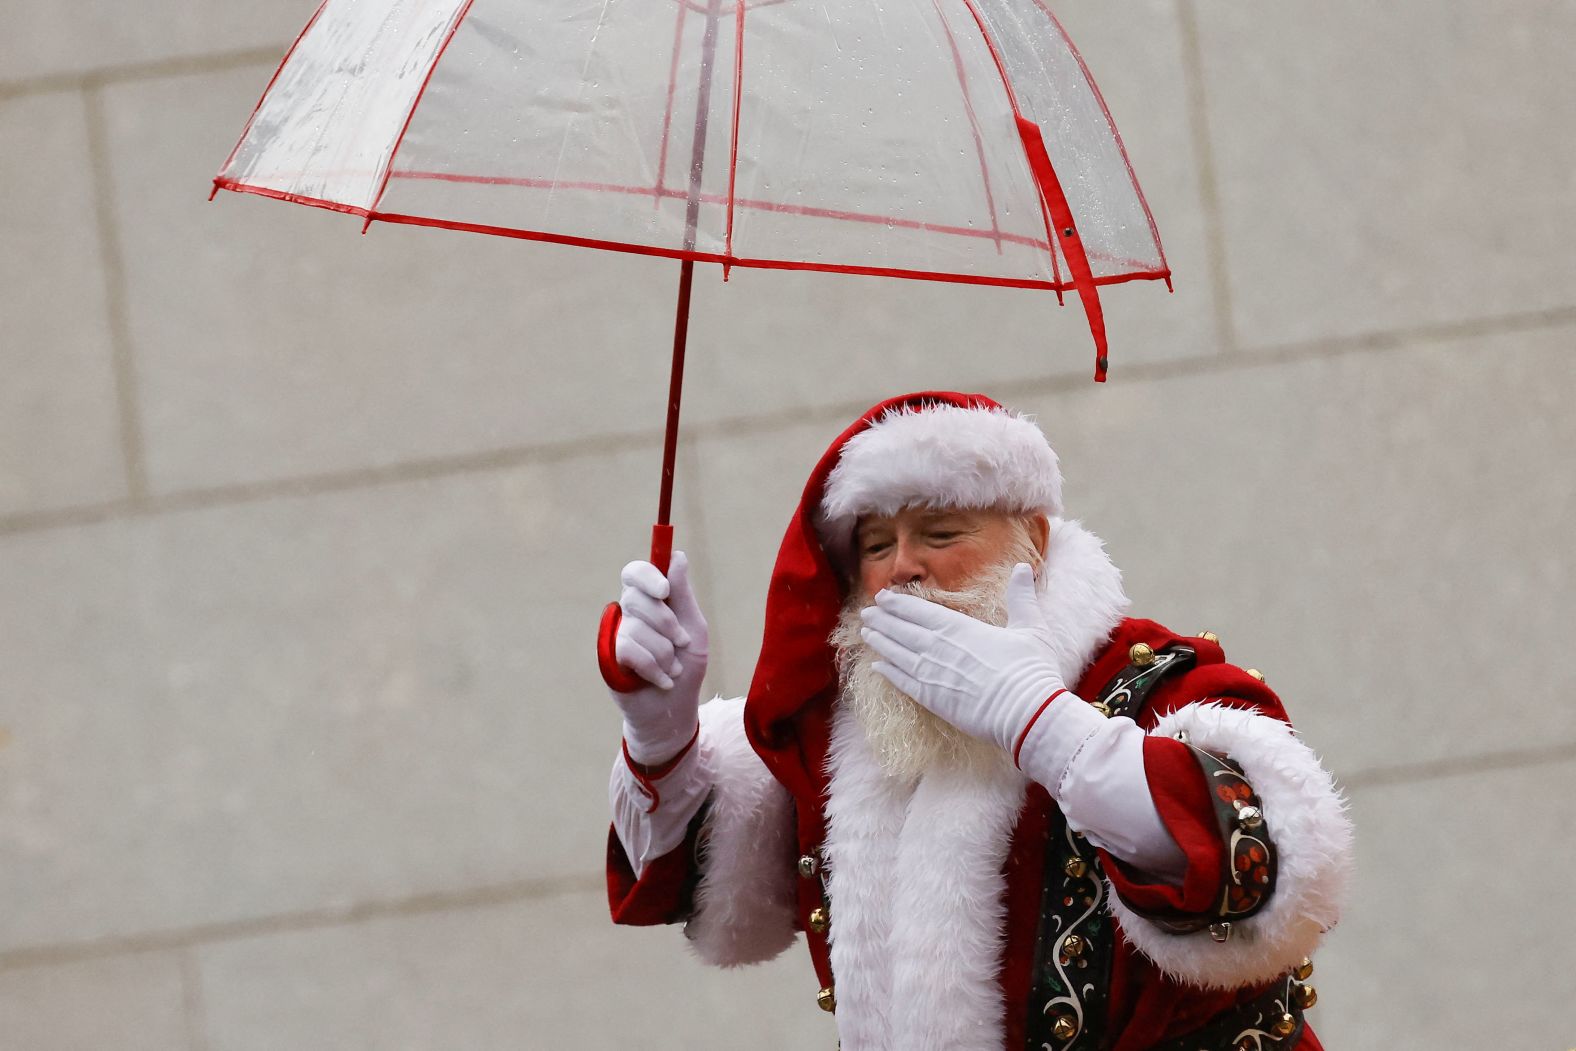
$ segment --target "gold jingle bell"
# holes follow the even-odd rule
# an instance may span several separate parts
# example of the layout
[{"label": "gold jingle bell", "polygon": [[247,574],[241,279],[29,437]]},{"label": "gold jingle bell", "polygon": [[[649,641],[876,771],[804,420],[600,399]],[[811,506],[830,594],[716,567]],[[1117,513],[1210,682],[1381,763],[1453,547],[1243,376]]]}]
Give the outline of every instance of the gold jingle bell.
[{"label": "gold jingle bell", "polygon": [[817,1003],[821,1010],[828,1012],[835,1012],[836,1004],[834,989],[829,986],[820,990],[817,995]]},{"label": "gold jingle bell", "polygon": [[819,869],[819,864],[818,859],[813,855],[807,854],[800,857],[798,863],[798,872],[801,877],[808,878],[815,876]]},{"label": "gold jingle bell", "polygon": [[1112,714],[1112,710],[1110,706],[1102,701],[1097,700],[1090,703],[1092,708],[1103,717],[1110,718]]},{"label": "gold jingle bell", "polygon": [[1304,1010],[1311,1009],[1317,1004],[1318,998],[1317,990],[1312,985],[1300,984],[1293,987],[1293,998],[1299,1007]]},{"label": "gold jingle bell", "polygon": [[1219,636],[1215,633],[1207,630],[1198,632],[1196,637],[1202,640],[1219,644]]},{"label": "gold jingle bell", "polygon": [[1267,682],[1265,675],[1259,670],[1255,668],[1249,668],[1244,670],[1247,675],[1262,683]]},{"label": "gold jingle bell", "polygon": [[1059,1040],[1070,1040],[1078,1034],[1078,1026],[1073,1017],[1065,1014],[1057,1017],[1053,1023],[1051,1030],[1053,1037]]},{"label": "gold jingle bell", "polygon": [[1062,952],[1069,958],[1076,958],[1082,955],[1086,947],[1086,943],[1080,935],[1070,934],[1063,941],[1061,945]]},{"label": "gold jingle bell", "polygon": [[1129,649],[1129,659],[1132,664],[1141,667],[1147,667],[1153,664],[1156,659],[1155,651],[1148,645],[1143,643],[1136,643]]},{"label": "gold jingle bell", "polygon": [[1283,1014],[1279,1020],[1275,1022],[1271,1028],[1272,1035],[1279,1039],[1283,1039],[1291,1034],[1296,1029],[1296,1018],[1290,1014]]},{"label": "gold jingle bell", "polygon": [[809,913],[808,924],[811,930],[816,933],[825,933],[829,924],[828,915],[824,907],[816,907]]},{"label": "gold jingle bell", "polygon": [[1064,865],[1064,871],[1067,876],[1075,878],[1082,878],[1088,873],[1088,866],[1087,862],[1084,858],[1076,856],[1068,859]]},{"label": "gold jingle bell", "polygon": [[1314,972],[1314,967],[1311,958],[1305,957],[1303,959],[1292,972],[1294,978],[1300,981],[1306,981]]}]

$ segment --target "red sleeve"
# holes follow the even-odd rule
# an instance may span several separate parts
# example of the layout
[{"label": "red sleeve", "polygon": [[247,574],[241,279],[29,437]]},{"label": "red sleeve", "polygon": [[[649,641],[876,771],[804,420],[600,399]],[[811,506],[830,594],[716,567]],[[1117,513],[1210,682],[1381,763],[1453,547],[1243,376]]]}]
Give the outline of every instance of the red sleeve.
[{"label": "red sleeve", "polygon": [[610,912],[614,924],[643,926],[683,922],[693,913],[694,890],[699,878],[699,868],[696,860],[701,841],[701,828],[709,807],[704,804],[689,825],[685,840],[677,847],[648,864],[638,879],[617,834],[610,826],[608,840],[606,873]]},{"label": "red sleeve", "polygon": [[[1208,782],[1189,745],[1169,737],[1151,736],[1144,741],[1145,777],[1162,821],[1188,861],[1181,885],[1157,882],[1108,854],[1102,856],[1106,872],[1118,894],[1136,913],[1172,917],[1212,914],[1222,897],[1226,876],[1226,845],[1221,837]],[[1189,703],[1212,701],[1286,721],[1286,713],[1272,690],[1234,665],[1213,662],[1196,668],[1159,690],[1141,719],[1148,729],[1162,716]]]},{"label": "red sleeve", "polygon": [[1104,868],[1118,894],[1137,912],[1173,915],[1178,913],[1199,914],[1212,911],[1223,890],[1225,846],[1220,837],[1208,786],[1200,766],[1187,745],[1171,738],[1151,737],[1144,741],[1144,758],[1147,781],[1162,822],[1187,859],[1187,866],[1181,885],[1153,881],[1144,874],[1108,854],[1103,854]]}]

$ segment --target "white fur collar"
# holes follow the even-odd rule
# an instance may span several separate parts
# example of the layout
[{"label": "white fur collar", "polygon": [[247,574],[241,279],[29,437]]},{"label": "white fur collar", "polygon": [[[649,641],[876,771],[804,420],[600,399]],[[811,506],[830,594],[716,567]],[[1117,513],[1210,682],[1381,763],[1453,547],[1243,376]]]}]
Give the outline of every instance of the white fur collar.
[{"label": "white fur collar", "polygon": [[1058,668],[1068,686],[1075,685],[1097,651],[1124,617],[1130,604],[1121,586],[1121,574],[1104,550],[1103,542],[1077,522],[1052,518],[1045,561],[1038,578],[1040,601],[1048,624]]},{"label": "white fur collar", "polygon": [[[986,774],[931,773],[912,786],[883,774],[853,713],[837,707],[830,746],[826,850],[832,921],[830,935],[840,1041],[847,1051],[999,1051],[1003,1040],[1004,1008],[998,974],[1006,927],[1003,868],[1028,781],[1006,763]],[[1057,664],[1066,681],[1074,683],[1126,611],[1119,575],[1096,538],[1076,523],[1053,519],[1045,566],[1040,575],[1041,603],[1052,631]]]}]

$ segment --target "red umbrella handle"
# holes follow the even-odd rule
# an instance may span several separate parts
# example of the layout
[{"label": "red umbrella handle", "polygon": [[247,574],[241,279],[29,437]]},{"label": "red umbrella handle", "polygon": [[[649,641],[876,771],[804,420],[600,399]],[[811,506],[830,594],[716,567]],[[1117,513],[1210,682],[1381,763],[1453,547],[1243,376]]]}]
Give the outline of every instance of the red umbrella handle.
[{"label": "red umbrella handle", "polygon": [[[647,681],[619,664],[616,657],[616,638],[622,618],[621,606],[616,601],[608,604],[602,614],[597,641],[597,656],[599,669],[606,684],[616,692],[629,693],[650,685]],[[672,525],[656,524],[653,528],[650,561],[666,575],[671,559],[673,533]]]}]

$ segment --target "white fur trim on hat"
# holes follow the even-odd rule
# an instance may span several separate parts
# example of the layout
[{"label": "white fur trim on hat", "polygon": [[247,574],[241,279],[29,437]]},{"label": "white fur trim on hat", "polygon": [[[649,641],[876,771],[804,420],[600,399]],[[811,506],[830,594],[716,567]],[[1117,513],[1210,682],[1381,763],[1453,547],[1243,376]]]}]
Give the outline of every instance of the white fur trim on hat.
[{"label": "white fur trim on hat", "polygon": [[1041,430],[1026,417],[1003,409],[931,405],[893,410],[847,442],[827,481],[821,504],[818,526],[823,543],[835,554],[847,550],[858,517],[868,514],[890,515],[910,505],[963,509],[994,509],[1016,512],[1041,511],[1051,518],[1061,514],[1061,479],[1057,458]]},{"label": "white fur trim on hat", "polygon": [[1271,717],[1214,703],[1189,704],[1161,718],[1152,733],[1169,737],[1183,732],[1192,744],[1235,760],[1261,800],[1264,818],[1278,854],[1277,883],[1265,907],[1249,919],[1232,921],[1230,938],[1217,944],[1208,933],[1171,934],[1134,912],[1113,892],[1110,905],[1128,940],[1164,972],[1187,984],[1210,989],[1231,989],[1273,980],[1313,953],[1324,933],[1338,921],[1352,868],[1353,832],[1341,794],[1317,757],[1287,724]]}]

